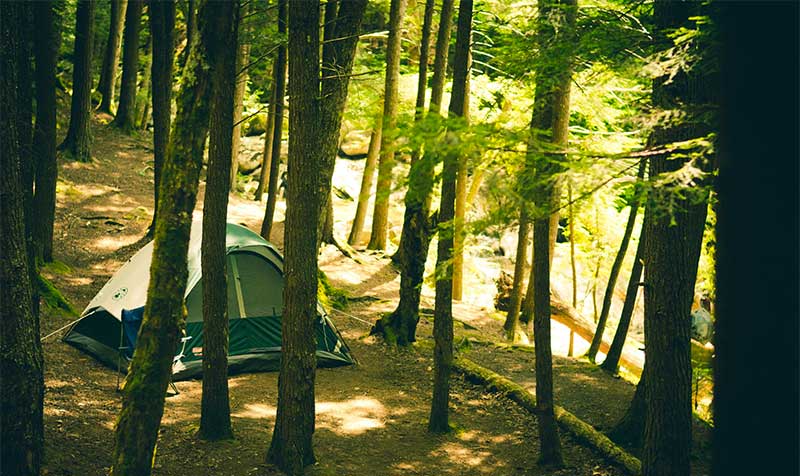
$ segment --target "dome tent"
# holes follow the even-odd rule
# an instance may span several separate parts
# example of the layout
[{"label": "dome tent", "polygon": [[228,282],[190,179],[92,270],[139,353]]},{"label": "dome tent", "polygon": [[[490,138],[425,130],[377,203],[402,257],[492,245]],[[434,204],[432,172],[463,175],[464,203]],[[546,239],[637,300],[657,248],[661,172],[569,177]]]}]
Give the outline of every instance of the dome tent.
[{"label": "dome tent", "polygon": [[[283,307],[283,257],[275,246],[243,226],[228,223],[226,233],[227,267],[227,292],[229,323],[229,373],[278,370],[281,350],[281,318]],[[132,358],[138,327],[146,300],[153,246],[151,241],[117,271],[92,300],[63,340],[115,369],[121,360],[126,363]],[[188,277],[185,298],[187,313],[185,332],[188,340],[178,351],[173,378],[177,380],[201,376],[202,372],[203,321],[201,252],[202,222],[196,219],[192,225],[188,253]],[[348,348],[321,305],[317,302],[318,318],[316,323],[317,363],[318,367],[333,367],[355,363]]]}]

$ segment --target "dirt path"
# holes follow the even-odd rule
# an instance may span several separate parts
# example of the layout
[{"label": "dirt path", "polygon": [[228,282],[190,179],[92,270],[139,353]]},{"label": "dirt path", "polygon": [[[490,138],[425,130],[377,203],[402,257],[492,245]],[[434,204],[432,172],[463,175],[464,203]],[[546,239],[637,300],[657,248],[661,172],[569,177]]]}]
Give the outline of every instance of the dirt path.
[{"label": "dirt path", "polygon": [[[314,443],[319,464],[309,472],[316,475],[485,474],[533,475],[556,474],[605,475],[622,473],[565,435],[563,441],[568,468],[555,472],[537,466],[536,420],[502,397],[485,394],[481,389],[455,378],[452,387],[452,419],[457,431],[445,436],[431,437],[426,431],[432,370],[431,357],[418,349],[395,351],[367,336],[368,326],[380,313],[393,309],[399,278],[384,256],[365,254],[359,265],[327,246],[319,261],[335,286],[345,289],[352,296],[374,295],[377,301],[354,303],[342,314],[333,313],[334,320],[360,362],[358,366],[317,371],[317,429]],[[56,226],[55,258],[66,266],[51,266],[45,273],[80,311],[111,275],[147,241],[142,239],[152,214],[152,161],[149,136],[132,139],[100,125],[96,125],[93,164],[61,163]],[[45,475],[103,475],[108,471],[113,443],[113,430],[121,396],[115,391],[116,373],[53,337],[44,344],[46,392],[45,407],[46,447]],[[154,475],[267,475],[275,472],[263,464],[275,414],[277,373],[240,375],[231,379],[231,402],[236,440],[211,444],[196,440],[201,387],[198,381],[179,382],[180,395],[167,399]],[[632,389],[629,385],[587,369],[585,365],[556,360],[556,390],[564,406],[582,416],[597,418],[598,426],[609,425],[619,414]],[[496,370],[510,370],[513,378],[531,386],[532,355],[474,347],[470,356]],[[502,325],[480,306],[458,303],[455,308],[458,336],[500,337]],[[263,211],[259,203],[236,197],[231,200],[230,220],[258,229]],[[43,336],[67,323],[70,317],[44,313],[41,326]],[[420,339],[430,339],[432,321],[423,316],[419,330]],[[339,228],[352,207],[336,199]],[[431,295],[426,292],[422,307],[432,307]],[[580,407],[590,394],[594,403]]]}]

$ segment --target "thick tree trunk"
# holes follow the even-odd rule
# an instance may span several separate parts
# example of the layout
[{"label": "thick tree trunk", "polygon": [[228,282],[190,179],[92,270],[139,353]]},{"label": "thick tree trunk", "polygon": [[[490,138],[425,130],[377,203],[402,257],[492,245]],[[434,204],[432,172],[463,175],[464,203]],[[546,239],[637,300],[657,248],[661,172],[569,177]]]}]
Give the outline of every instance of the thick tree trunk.
[{"label": "thick tree trunk", "polygon": [[155,225],[158,215],[159,187],[170,134],[173,63],[175,51],[175,28],[176,10],[174,1],[152,2],[149,8],[150,27],[153,40],[152,53],[152,90],[153,112],[154,176],[154,203],[153,220],[149,229],[151,233],[155,230]]},{"label": "thick tree trunk", "polygon": [[191,54],[177,99],[178,108],[161,179],[160,214],[156,227],[147,302],[134,356],[124,385],[122,407],[116,427],[111,475],[135,476],[150,474],[154,459],[154,452],[164,405],[164,397],[171,374],[172,362],[185,317],[184,295],[187,282],[187,254],[192,212],[195,205],[205,139],[208,129],[210,85],[209,71],[210,59],[216,48],[227,47],[217,35],[233,13],[233,4],[226,2],[203,2],[200,9],[199,29],[200,41]]},{"label": "thick tree trunk", "polygon": [[[280,173],[282,133],[285,89],[286,89],[287,51],[285,44],[281,44],[278,48],[275,63],[275,93],[274,98],[275,102],[274,123],[267,203],[265,209],[265,214],[262,224],[260,233],[263,238],[269,241],[273,224],[279,184],[278,182]],[[280,35],[286,35],[287,29],[287,0],[278,0],[278,30]]]},{"label": "thick tree trunk", "polygon": [[[601,310],[597,324],[597,328],[587,353],[587,357],[589,361],[594,363],[601,343],[610,311],[617,280],[623,264],[634,228],[639,206],[638,199],[632,203],[631,202],[629,215],[619,249],[611,268],[604,296]],[[644,177],[646,160],[641,160],[636,180],[641,181]]]},{"label": "thick tree trunk", "polygon": [[94,20],[95,0],[79,0],[77,4],[76,19],[73,78],[73,87],[69,128],[65,138],[59,148],[65,150],[76,160],[83,162],[88,162],[92,159],[90,149],[91,145],[90,121],[91,115],[91,61],[92,43],[94,35]]},{"label": "thick tree trunk", "polygon": [[33,206],[33,216],[38,217],[33,223],[33,229],[36,259],[43,262],[51,262],[53,258],[53,232],[56,197],[57,168],[56,153],[56,67],[58,51],[60,46],[60,33],[57,27],[53,3],[48,2],[38,2],[33,5],[33,16],[35,32],[34,41],[36,96],[36,119],[33,144],[33,152],[36,164],[35,191]]},{"label": "thick tree trunk", "polygon": [[[405,198],[405,208],[402,232],[398,252],[391,258],[399,263],[401,270],[401,280],[399,302],[394,312],[380,319],[371,332],[382,335],[386,341],[404,346],[416,340],[416,328],[419,318],[420,294],[431,237],[435,231],[436,223],[434,218],[429,218],[431,205],[430,197],[434,184],[435,157],[431,154],[419,158],[417,151],[412,157],[408,189]],[[419,121],[424,113],[428,54],[430,47],[430,34],[433,12],[433,2],[429,0],[426,4],[425,18],[423,26],[420,66],[416,105],[415,121]],[[439,82],[439,78],[443,78],[444,71],[440,69],[434,72],[434,83]],[[445,19],[449,24],[452,19],[452,1],[448,11],[443,11],[443,15],[448,15]],[[442,32],[449,44],[449,28]]]},{"label": "thick tree trunk", "polygon": [[395,146],[393,130],[396,126],[398,103],[399,71],[403,21],[408,0],[391,0],[389,34],[387,45],[383,122],[381,139],[380,156],[378,168],[378,175],[371,234],[367,248],[374,250],[385,250],[387,242],[389,203],[392,186],[392,174],[395,163]]},{"label": "thick tree trunk", "polygon": [[[654,184],[651,189],[644,223],[645,245],[645,342],[648,368],[646,394],[647,407],[642,458],[644,476],[680,476],[689,474],[690,466],[692,407],[691,386],[690,315],[707,210],[707,185],[704,180],[697,180],[693,186],[682,187],[680,196],[676,198],[674,185],[659,180],[659,174],[675,172],[689,160],[685,156],[671,157],[665,154],[651,157],[649,176]],[[670,109],[678,103],[696,107],[713,101],[706,74],[680,72],[674,77],[655,78],[653,86],[653,102],[656,107]],[[655,34],[658,47],[665,48],[672,46],[672,41],[668,36],[671,31],[686,24],[690,16],[698,13],[697,4],[657,1],[654,6]],[[687,109],[687,116],[679,122],[655,127],[649,142],[653,145],[665,145],[704,136],[710,129],[706,119]],[[700,169],[709,171],[709,156],[693,159]]]},{"label": "thick tree trunk", "polygon": [[232,157],[230,163],[230,190],[235,192],[238,172],[238,157],[241,140],[241,121],[243,110],[243,105],[245,90],[248,78],[248,73],[246,67],[248,65],[250,56],[250,46],[247,31],[245,30],[242,36],[242,40],[238,46],[236,57],[236,82],[234,96],[234,104],[232,148]]},{"label": "thick tree trunk", "polygon": [[640,380],[636,387],[634,395],[626,412],[612,430],[608,432],[609,438],[618,443],[633,448],[641,448],[644,434],[644,424],[647,410],[645,397],[646,387],[646,381],[645,377],[647,368],[646,362]]},{"label": "thick tree trunk", "polygon": [[378,118],[372,132],[359,193],[356,212],[348,239],[348,244],[355,246],[359,244],[365,220],[370,196],[375,180],[375,172],[380,152],[380,147],[382,131],[382,118]]},{"label": "thick tree trunk", "polygon": [[22,30],[28,22],[28,6],[20,2],[2,2],[0,8],[0,102],[4,106],[0,118],[0,164],[3,174],[0,184],[0,257],[0,315],[3,324],[0,328],[0,373],[2,380],[0,387],[0,454],[0,474],[40,474],[43,450],[43,399],[44,395],[43,362],[38,319],[31,306],[32,292],[26,239],[21,168],[26,152],[20,139],[23,137],[18,120],[26,95],[19,90],[27,85],[20,82],[17,57],[27,49],[22,43],[26,41],[26,36]]},{"label": "thick tree trunk", "polygon": [[638,295],[643,267],[645,235],[640,235],[639,241],[629,281],[626,292],[626,295],[615,336],[609,349],[605,360],[600,366],[605,370],[612,373],[617,372],[622,353]]},{"label": "thick tree trunk", "polygon": [[122,76],[118,108],[113,125],[120,128],[124,131],[129,132],[135,128],[135,121],[137,78],[139,62],[139,44],[141,19],[144,2],[140,0],[130,0],[126,12],[122,52]]},{"label": "thick tree trunk", "polygon": [[269,182],[272,157],[272,146],[274,138],[276,98],[275,97],[275,84],[276,86],[275,76],[276,66],[274,61],[273,63],[272,74],[273,80],[272,84],[271,97],[267,112],[265,138],[262,160],[261,169],[259,176],[259,181],[254,198],[256,201],[260,201],[268,187]]},{"label": "thick tree trunk", "polygon": [[[437,270],[434,326],[434,376],[433,395],[428,430],[433,433],[444,433],[450,431],[449,418],[449,392],[453,358],[452,274],[452,258],[453,254],[456,182],[459,156],[456,151],[446,151],[442,175],[442,191],[439,218],[441,224],[437,252]],[[468,83],[473,4],[472,0],[460,0],[454,62],[453,85],[449,110],[450,117],[463,117]]]},{"label": "thick tree trunk", "polygon": [[[227,298],[226,243],[226,222],[230,181],[233,137],[237,60],[227,49],[217,48],[211,56],[211,99],[208,167],[203,212],[203,228],[201,258],[203,273],[203,367],[201,413],[199,436],[207,441],[232,438],[228,384],[228,332],[229,328]],[[236,0],[232,13],[226,12],[228,19],[217,32],[220,43],[229,47],[237,44],[240,6]]]},{"label": "thick tree trunk", "polygon": [[527,253],[530,231],[530,221],[527,215],[527,208],[524,204],[520,206],[520,213],[518,235],[512,291],[510,308],[508,312],[504,326],[508,338],[513,341],[516,335],[519,321],[519,316],[522,299],[522,289],[524,277],[526,270]]},{"label": "thick tree trunk", "polygon": [[[723,80],[714,85],[722,92],[721,127],[719,134],[719,159],[717,224],[715,353],[714,382],[714,426],[711,475],[718,476],[737,474],[799,474],[797,450],[800,445],[798,405],[800,357],[798,347],[798,297],[800,261],[797,244],[800,240],[797,179],[800,174],[797,158],[800,154],[796,132],[800,127],[798,112],[798,62],[800,41],[797,24],[800,7],[796,1],[761,4],[719,2],[714,22],[720,32],[720,69]],[[769,225],[769,241],[764,243],[765,224]],[[761,359],[767,342],[769,356]],[[750,90],[760,91],[758,95],[745,94]]]},{"label": "thick tree trunk", "polygon": [[317,238],[321,199],[319,195],[319,181],[321,148],[320,66],[319,29],[320,19],[319,0],[311,2],[289,2],[289,96],[293,99],[289,117],[289,144],[287,204],[285,235],[285,257],[284,314],[282,320],[282,354],[278,390],[277,416],[267,460],[291,476],[303,474],[305,467],[315,462],[312,440],[315,422],[314,382],[316,365],[314,324],[317,318]]},{"label": "thick tree trunk", "polygon": [[128,0],[111,0],[111,6],[109,30],[98,89],[102,98],[98,111],[112,114],[111,107],[114,98],[115,88],[123,26],[127,8]]}]

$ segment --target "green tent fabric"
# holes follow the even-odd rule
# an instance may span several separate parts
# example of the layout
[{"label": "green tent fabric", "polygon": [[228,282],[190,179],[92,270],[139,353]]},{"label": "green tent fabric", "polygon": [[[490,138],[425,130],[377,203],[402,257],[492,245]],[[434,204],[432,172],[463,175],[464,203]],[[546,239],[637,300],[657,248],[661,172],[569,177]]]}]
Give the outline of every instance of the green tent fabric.
[{"label": "green tent fabric", "polygon": [[[281,345],[281,318],[283,307],[283,257],[275,247],[257,234],[242,226],[228,222],[226,236],[227,260],[227,290],[229,321],[229,373],[279,370]],[[145,306],[153,246],[151,241],[121,267],[92,300],[83,312],[80,320],[72,327],[63,340],[113,368],[127,368],[127,360],[131,352],[124,349],[122,313]],[[185,344],[180,344],[173,369],[173,379],[178,380],[201,376],[203,339],[201,246],[202,222],[196,219],[192,226],[188,254],[188,276],[186,294],[187,319],[185,331],[187,338]],[[321,367],[333,367],[355,363],[349,349],[321,304],[317,302],[318,318],[316,323],[317,365]]]}]

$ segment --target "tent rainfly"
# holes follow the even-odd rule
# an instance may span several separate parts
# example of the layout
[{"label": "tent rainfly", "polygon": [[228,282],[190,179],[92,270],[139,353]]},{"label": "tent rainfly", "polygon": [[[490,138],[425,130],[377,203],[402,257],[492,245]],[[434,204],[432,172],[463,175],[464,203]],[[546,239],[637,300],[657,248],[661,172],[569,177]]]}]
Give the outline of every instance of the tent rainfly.
[{"label": "tent rainfly", "polygon": [[[283,258],[276,247],[245,227],[228,222],[226,234],[227,264],[227,291],[229,322],[229,373],[278,370],[281,350],[281,318],[283,307]],[[126,367],[132,357],[146,299],[153,246],[151,241],[121,267],[92,300],[63,340],[113,368]],[[187,312],[185,344],[178,349],[173,368],[173,379],[178,380],[202,376],[203,327],[201,250],[202,222],[196,219],[192,226],[188,254],[188,279],[185,297]],[[355,363],[349,349],[322,306],[318,301],[318,318],[316,324],[316,347],[317,365],[321,367],[336,367]]]}]

